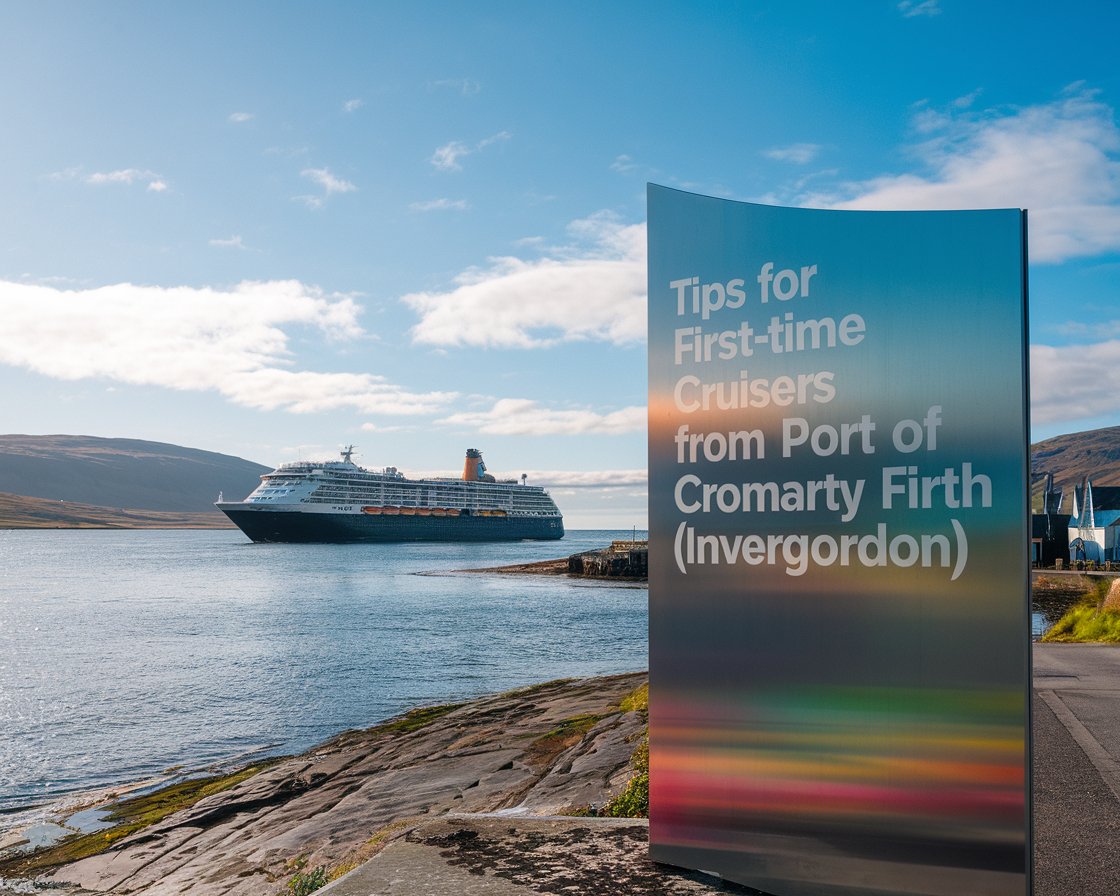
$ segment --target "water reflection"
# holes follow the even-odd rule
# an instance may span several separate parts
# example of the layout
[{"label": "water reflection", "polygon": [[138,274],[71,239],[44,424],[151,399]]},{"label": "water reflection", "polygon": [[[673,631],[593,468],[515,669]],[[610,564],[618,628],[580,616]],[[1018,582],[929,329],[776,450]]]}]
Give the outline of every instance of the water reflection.
[{"label": "water reflection", "polygon": [[1079,603],[1093,586],[1094,579],[1087,576],[1040,571],[1032,578],[1031,608],[1032,640],[1038,640],[1072,608]]}]

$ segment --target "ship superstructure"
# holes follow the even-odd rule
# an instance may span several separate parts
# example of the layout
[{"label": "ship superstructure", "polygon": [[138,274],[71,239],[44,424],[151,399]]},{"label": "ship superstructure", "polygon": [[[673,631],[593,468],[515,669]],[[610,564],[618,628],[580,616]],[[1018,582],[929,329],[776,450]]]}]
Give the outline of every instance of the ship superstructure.
[{"label": "ship superstructure", "polygon": [[564,534],[562,514],[543,487],[526,485],[526,479],[498,481],[487,472],[478,449],[467,450],[462,478],[408,479],[393,466],[372,472],[352,462],[353,446],[346,447],[338,461],[288,463],[261,477],[261,484],[241,502],[218,501],[216,505],[254,542],[508,541],[526,539],[560,539]]}]

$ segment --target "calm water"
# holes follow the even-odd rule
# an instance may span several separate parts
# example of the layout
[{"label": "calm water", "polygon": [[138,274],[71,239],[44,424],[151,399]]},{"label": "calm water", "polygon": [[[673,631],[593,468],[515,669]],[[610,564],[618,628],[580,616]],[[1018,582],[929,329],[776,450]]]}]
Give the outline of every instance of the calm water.
[{"label": "calm water", "polygon": [[647,595],[645,589],[526,576],[418,574],[555,558],[606,544],[631,532],[573,532],[560,542],[495,545],[252,545],[239,532],[65,531],[0,531],[0,810],[24,807],[95,787],[141,779],[180,764],[194,769],[252,754],[298,752],[345,728],[367,726],[417,704],[456,700],[554,678],[644,669],[647,664]]}]

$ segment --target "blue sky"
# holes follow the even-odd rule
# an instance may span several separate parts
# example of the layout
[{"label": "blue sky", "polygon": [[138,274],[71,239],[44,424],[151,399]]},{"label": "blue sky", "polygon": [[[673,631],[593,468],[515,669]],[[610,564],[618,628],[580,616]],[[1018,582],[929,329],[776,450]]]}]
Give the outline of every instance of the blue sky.
[{"label": "blue sky", "polygon": [[838,208],[1027,207],[1031,218],[1032,438],[1120,423],[1120,289],[1120,85],[1114,46],[1120,15],[1103,2],[977,4],[953,0],[863,2],[531,4],[519,3],[5,3],[0,11],[0,431],[139,437],[220,451],[267,463],[326,456],[352,441],[361,463],[419,473],[457,470],[465,447],[481,447],[490,468],[550,487],[572,528],[645,525],[645,185],[647,181],[731,199]]}]

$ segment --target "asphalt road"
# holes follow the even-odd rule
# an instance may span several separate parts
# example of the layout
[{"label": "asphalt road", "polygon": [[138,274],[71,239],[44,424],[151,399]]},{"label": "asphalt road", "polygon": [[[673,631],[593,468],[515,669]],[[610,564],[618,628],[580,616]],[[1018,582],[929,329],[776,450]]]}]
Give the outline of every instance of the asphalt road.
[{"label": "asphalt road", "polygon": [[1036,644],[1034,648],[1034,692],[1032,729],[1034,741],[1034,896],[1117,896],[1120,892],[1120,851],[1116,848],[1120,831],[1120,645]]}]

